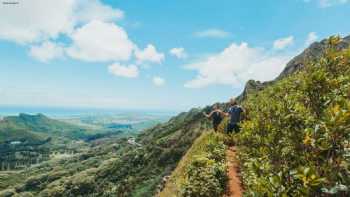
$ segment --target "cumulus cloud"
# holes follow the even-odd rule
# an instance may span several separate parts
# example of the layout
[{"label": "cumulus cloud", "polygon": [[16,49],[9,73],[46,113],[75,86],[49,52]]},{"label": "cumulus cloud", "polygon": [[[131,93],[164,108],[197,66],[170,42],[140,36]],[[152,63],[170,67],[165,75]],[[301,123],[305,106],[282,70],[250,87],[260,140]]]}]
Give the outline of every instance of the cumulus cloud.
[{"label": "cumulus cloud", "polygon": [[165,79],[162,78],[158,76],[154,76],[156,77],[153,77],[152,81],[155,86],[161,86],[165,85]]},{"label": "cumulus cloud", "polygon": [[178,58],[179,59],[186,59],[188,57],[187,53],[186,53],[184,48],[172,48],[169,52],[170,54]]},{"label": "cumulus cloud", "polygon": [[195,36],[201,38],[225,38],[230,36],[231,35],[230,33],[220,29],[218,29],[212,28],[214,29],[209,29],[197,32],[194,33]]},{"label": "cumulus cloud", "polygon": [[114,75],[128,78],[134,78],[138,77],[139,73],[138,67],[134,65],[122,65],[118,63],[114,63],[108,67],[109,72]]},{"label": "cumulus cloud", "polygon": [[325,8],[333,6],[338,5],[344,4],[350,2],[349,0],[304,0],[304,2],[308,3],[313,1],[318,3],[319,4],[321,8]]},{"label": "cumulus cloud", "polygon": [[318,40],[318,37],[316,33],[314,32],[310,32],[307,37],[306,41],[305,42],[305,46],[307,46]]},{"label": "cumulus cloud", "polygon": [[26,0],[18,0],[18,5],[14,6],[5,4],[0,6],[0,39],[3,39],[23,44],[27,43],[38,42],[45,40],[57,38],[61,34],[66,34],[72,31],[79,22],[84,22],[95,19],[108,21],[121,18],[123,15],[121,10],[115,9],[108,6],[104,5],[98,0],[58,0],[60,1],[52,0],[34,0],[30,1]]},{"label": "cumulus cloud", "polygon": [[19,0],[18,6],[4,5],[0,5],[0,38],[21,43],[25,43],[37,41],[41,39],[56,37],[61,33],[67,32],[73,28],[72,20],[74,1],[70,0],[50,1],[46,0],[37,0],[33,1]]},{"label": "cumulus cloud", "polygon": [[350,1],[348,0],[319,0],[320,6],[323,7],[328,7],[336,5],[348,3]]},{"label": "cumulus cloud", "polygon": [[279,50],[285,49],[286,48],[294,43],[294,37],[292,36],[288,36],[290,37],[282,38],[278,39],[274,41],[273,45],[274,49]]},{"label": "cumulus cloud", "polygon": [[43,62],[47,62],[53,59],[63,57],[64,51],[63,47],[61,45],[53,43],[53,42],[48,41],[46,42],[45,42],[40,45],[31,46],[29,54],[36,59]]},{"label": "cumulus cloud", "polygon": [[124,13],[122,10],[113,8],[100,2],[99,0],[77,0],[76,7],[74,15],[76,21],[79,22],[85,23],[94,20],[98,20],[102,21],[109,22],[121,19],[124,17]]},{"label": "cumulus cloud", "polygon": [[135,56],[138,62],[138,63],[149,62],[156,63],[160,64],[165,58],[164,54],[157,51],[155,47],[152,44],[148,44],[146,48],[142,50],[138,49],[135,50]]},{"label": "cumulus cloud", "polygon": [[71,36],[73,42],[72,46],[67,49],[67,54],[73,58],[88,61],[111,61],[128,60],[132,53],[134,46],[133,42],[129,40],[128,36],[124,29],[120,27],[113,23],[108,23],[100,21],[94,20],[73,32]]},{"label": "cumulus cloud", "polygon": [[251,47],[246,43],[237,44],[233,43],[221,52],[213,55],[203,60],[185,66],[186,69],[195,70],[198,72],[196,77],[185,84],[185,87],[190,88],[202,88],[207,86],[216,84],[225,85],[230,85],[234,86],[243,85],[247,80],[252,79],[263,81],[270,80],[277,76],[283,69],[290,57],[289,55],[277,54],[273,54],[269,51],[262,48],[255,48]]},{"label": "cumulus cloud", "polygon": [[[161,63],[165,58],[164,54],[157,51],[155,46],[150,44],[143,50],[139,49],[135,43],[129,39],[127,32],[123,28],[115,23],[124,17],[124,11],[114,8],[105,4],[100,0],[34,0],[30,1],[24,0],[18,0],[18,4],[14,5],[9,5],[5,4],[0,6],[0,40],[6,40],[18,43],[29,48],[29,55],[34,58],[40,61],[45,62],[65,56],[82,61],[97,62],[134,62],[134,64],[153,63]],[[138,68],[132,65],[128,66],[109,66],[111,72],[119,76],[129,76],[133,77],[138,75]],[[119,74],[124,72],[128,74]]]}]

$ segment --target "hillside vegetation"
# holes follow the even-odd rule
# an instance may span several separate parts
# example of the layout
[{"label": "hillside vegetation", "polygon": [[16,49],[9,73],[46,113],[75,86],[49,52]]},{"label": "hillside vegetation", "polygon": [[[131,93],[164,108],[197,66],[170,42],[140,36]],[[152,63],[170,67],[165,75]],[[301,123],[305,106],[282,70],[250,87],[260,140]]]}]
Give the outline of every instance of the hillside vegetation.
[{"label": "hillside vegetation", "polygon": [[[316,55],[311,57],[300,56],[293,62],[303,60],[303,66],[285,74],[283,78],[263,84],[254,89],[248,87],[240,98],[247,113],[240,133],[225,137],[224,141],[238,145],[238,158],[241,165],[241,172],[246,196],[350,196],[350,174],[350,49],[346,48],[342,39],[338,37],[331,37],[315,47],[318,49],[322,48],[323,52],[312,53],[309,49],[303,53]],[[221,196],[221,193],[216,193],[223,187],[219,186],[212,187],[210,176],[203,178],[206,170],[202,165],[206,166],[208,160],[199,160],[193,155],[211,155],[207,142],[216,138],[204,133],[193,145],[172,174],[160,196],[190,196],[194,197],[215,196]],[[217,179],[225,181],[225,174],[218,174]],[[210,165],[219,165],[220,161],[216,161]],[[225,121],[221,126],[220,131],[225,126]],[[255,87],[254,83],[251,87]]]},{"label": "hillside vegetation", "polygon": [[[12,116],[4,117],[0,122],[0,171],[13,170],[22,170],[29,167],[54,158],[63,156],[66,157],[79,153],[84,152],[94,143],[102,139],[113,139],[125,137],[133,135],[132,131],[137,131],[127,128],[105,128],[102,126],[91,127],[87,125],[77,125],[50,118],[42,114],[33,115],[27,114],[20,114],[17,116]],[[0,181],[8,179],[8,176],[4,177],[0,177]]]},{"label": "hillside vegetation", "polygon": [[[34,115],[24,114],[19,114],[19,116],[9,116],[4,118],[0,123],[0,135],[7,135],[9,136],[0,139],[0,143],[4,141],[4,140],[8,141],[15,140],[27,140],[32,138],[27,138],[27,135],[32,134],[30,135],[45,136],[52,136],[54,135],[63,137],[67,137],[73,139],[78,139],[83,137],[87,135],[89,131],[86,129],[70,124],[60,121],[49,118],[41,114]],[[20,132],[18,131],[22,131],[20,135],[16,135],[16,132]],[[30,133],[29,134],[25,134],[24,130]],[[25,135],[24,138],[22,135]]]},{"label": "hillside vegetation", "polygon": [[181,160],[176,168],[172,173],[163,190],[158,196],[161,197],[190,196],[221,196],[225,190],[227,178],[226,173],[225,149],[228,147],[224,143],[224,138],[223,134],[210,132],[205,132],[199,137],[198,137],[186,154]]},{"label": "hillside vegetation", "polygon": [[283,79],[259,92],[250,94],[243,104],[248,112],[247,119],[243,124],[243,128],[236,141],[239,145],[239,158],[242,164],[242,173],[247,196],[324,196],[328,194],[335,194],[339,196],[348,196],[350,183],[350,141],[350,49],[339,50],[338,46],[341,40],[339,37],[331,37],[327,42],[327,47],[325,52],[319,59],[306,63],[303,69]]},{"label": "hillside vegetation", "polygon": [[26,168],[32,165],[37,164],[50,159],[50,155],[52,151],[56,151],[63,152],[67,151],[68,144],[75,140],[86,138],[92,135],[93,131],[84,128],[49,118],[41,114],[34,115],[24,114],[20,114],[17,116],[12,116],[4,117],[0,122],[0,170],[16,170]]},{"label": "hillside vegetation", "polygon": [[[61,160],[46,162],[38,166],[14,173],[0,173],[0,186],[3,185],[0,195],[14,196],[15,195],[25,195],[59,197],[96,196],[143,196],[154,196],[159,188],[163,178],[171,173],[175,168],[178,162],[191,146],[195,139],[204,131],[208,130],[209,126],[209,122],[203,118],[202,110],[194,109],[186,113],[182,113],[163,124],[159,125],[147,130],[136,138],[136,142],[142,146],[128,144],[126,139],[102,139],[99,141],[93,142],[90,148],[69,158]],[[17,184],[1,184],[1,180],[9,182]],[[21,180],[16,179],[15,177],[21,177]]]}]

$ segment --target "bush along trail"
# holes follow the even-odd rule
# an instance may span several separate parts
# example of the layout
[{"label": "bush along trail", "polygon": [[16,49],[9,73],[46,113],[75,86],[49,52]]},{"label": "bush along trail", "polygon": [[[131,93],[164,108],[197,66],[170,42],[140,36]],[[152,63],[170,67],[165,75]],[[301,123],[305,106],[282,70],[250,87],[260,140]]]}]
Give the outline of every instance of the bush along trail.
[{"label": "bush along trail", "polygon": [[156,196],[163,197],[176,197],[180,196],[193,197],[218,197],[222,196],[227,197],[242,197],[242,191],[241,183],[238,171],[238,163],[236,157],[236,151],[235,147],[231,146],[234,137],[222,133],[228,121],[226,119],[219,127],[219,132],[207,131],[203,132],[201,136],[197,138],[189,150],[179,163],[176,169],[172,173],[166,182],[164,189]]},{"label": "bush along trail", "polygon": [[176,197],[180,196],[193,197],[219,197],[224,195],[228,178],[227,176],[226,153],[227,147],[224,142],[225,138],[224,134],[204,131],[200,137],[196,139],[196,140],[186,154],[181,160],[176,168],[172,173],[164,188],[158,196],[163,197]]},{"label": "bush along trail", "polygon": [[242,132],[237,135],[236,141],[239,148],[238,157],[241,164],[242,176],[246,196],[350,196],[350,99],[350,49],[339,50],[340,37],[332,37],[327,40],[327,49],[322,57],[307,63],[303,69],[283,79],[259,92],[250,94],[242,104],[248,112],[247,119],[242,125]]}]

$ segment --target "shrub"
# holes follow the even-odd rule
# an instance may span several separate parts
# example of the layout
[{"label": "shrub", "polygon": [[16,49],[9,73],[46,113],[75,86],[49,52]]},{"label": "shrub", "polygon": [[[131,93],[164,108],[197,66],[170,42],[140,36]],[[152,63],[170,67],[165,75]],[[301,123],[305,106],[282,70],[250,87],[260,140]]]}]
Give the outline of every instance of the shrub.
[{"label": "shrub", "polygon": [[348,93],[350,89],[350,50],[337,51],[336,46],[339,41],[338,37],[331,37],[328,42],[329,46],[323,57],[317,61],[308,63],[304,70],[280,81],[268,88],[256,94],[250,94],[244,104],[249,114],[248,120],[243,123],[242,132],[238,135],[240,148],[239,157],[242,164],[242,173],[247,195],[258,196],[324,196],[332,193],[341,196],[349,195],[350,175],[349,167],[350,161],[349,153],[350,127],[350,102]]},{"label": "shrub", "polygon": [[225,157],[225,153],[226,147],[223,142],[223,138],[218,135],[212,135],[212,137],[206,145],[204,153],[206,154],[195,157],[191,164],[187,168],[186,174],[186,178],[185,182],[182,187],[182,195],[188,197],[204,197],[221,196],[225,190],[226,185],[227,181],[226,169],[227,169]]}]

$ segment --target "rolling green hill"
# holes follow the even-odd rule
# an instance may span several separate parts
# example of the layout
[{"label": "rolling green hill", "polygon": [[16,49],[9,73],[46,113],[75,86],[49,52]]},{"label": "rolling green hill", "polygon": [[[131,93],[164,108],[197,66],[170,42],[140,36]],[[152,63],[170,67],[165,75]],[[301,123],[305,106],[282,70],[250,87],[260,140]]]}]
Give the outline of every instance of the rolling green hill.
[{"label": "rolling green hill", "polygon": [[15,141],[25,141],[29,143],[34,143],[45,139],[45,137],[44,137],[39,134],[29,131],[25,129],[21,129],[14,127],[9,127],[8,126],[0,128],[0,143]]},{"label": "rolling green hill", "polygon": [[[84,147],[82,146],[74,145],[74,140],[85,139],[83,140],[95,139],[99,138],[99,131],[91,130],[63,122],[49,118],[41,114],[33,115],[21,114],[18,116],[14,116],[4,117],[0,122],[0,170],[17,170],[29,167],[34,164],[38,164],[42,162],[50,159],[50,156],[53,151],[64,152],[76,151]],[[111,136],[101,131],[100,136]]]},{"label": "rolling green hill", "polygon": [[[47,136],[59,136],[68,137],[73,139],[77,139],[82,137],[86,135],[88,131],[87,129],[83,128],[70,124],[49,118],[41,114],[33,115],[23,114],[19,114],[19,116],[9,116],[4,118],[0,123],[0,133],[7,133],[13,137],[15,137],[17,132],[21,132],[21,135],[30,136],[28,135]],[[29,134],[24,134],[26,130]],[[17,138],[21,138],[19,135]]]}]

